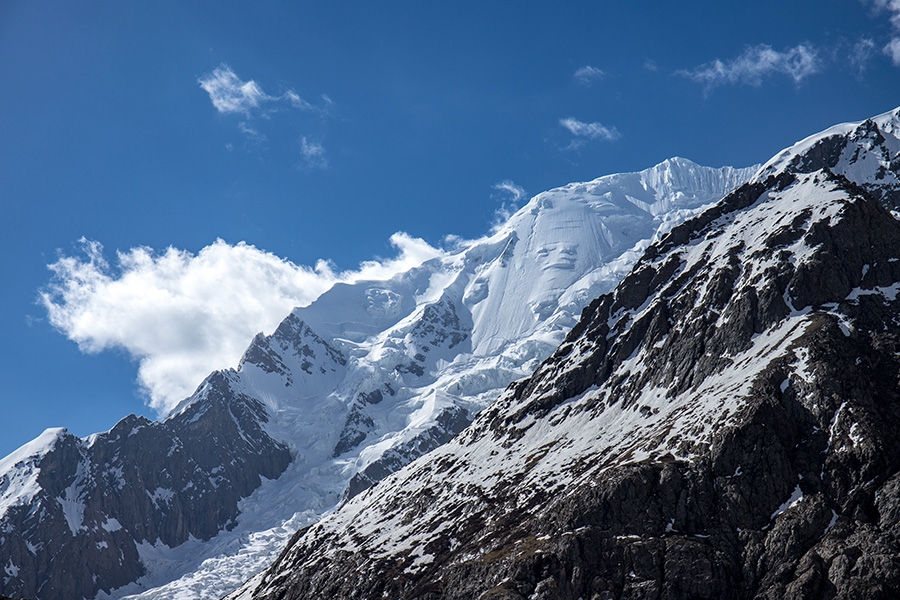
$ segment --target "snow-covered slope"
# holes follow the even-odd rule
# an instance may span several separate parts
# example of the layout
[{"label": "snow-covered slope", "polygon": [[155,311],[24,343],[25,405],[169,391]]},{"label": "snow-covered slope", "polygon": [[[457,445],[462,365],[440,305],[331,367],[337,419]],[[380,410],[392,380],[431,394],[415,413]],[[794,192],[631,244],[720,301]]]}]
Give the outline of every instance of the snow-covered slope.
[{"label": "snow-covered slope", "polygon": [[785,170],[793,172],[808,173],[824,168],[841,175],[858,184],[865,185],[867,190],[892,210],[897,210],[900,185],[900,114],[895,110],[863,121],[837,125],[803,140],[784,150],[763,165],[756,177],[763,177]]},{"label": "snow-covered slope", "polygon": [[[683,227],[660,241],[662,234],[753,175],[755,170],[711,169],[673,158],[644,172],[609,176],[539,194],[488,237],[472,241],[391,280],[337,286],[309,306],[296,309],[271,336],[258,335],[236,369],[215,373],[162,424],[128,417],[109,432],[82,441],[58,430],[3,461],[0,528],[13,543],[0,544],[0,561],[6,571],[0,593],[46,598],[73,597],[69,565],[77,564],[78,594],[118,598],[134,592],[145,598],[209,598],[221,596],[274,559],[294,530],[316,521],[345,498],[351,502],[370,485],[448,441],[494,400],[508,383],[527,376],[556,350],[592,298],[613,290],[652,241],[648,262],[682,244],[698,244]],[[669,405],[661,398],[645,397],[646,423],[627,413],[606,424],[612,456],[628,444],[624,457],[640,456],[641,447],[678,441],[675,450],[688,459],[715,441],[717,400],[698,404],[685,400],[688,387],[724,371],[701,347],[687,352],[654,338],[672,356],[633,352],[641,345],[638,325],[658,334],[667,319],[647,309],[645,292],[679,270],[673,263],[649,281],[632,276],[615,292],[634,319],[628,332],[609,330],[621,342],[612,363],[559,369],[530,381],[547,381],[549,396],[512,391],[498,407],[525,401],[509,423],[543,419],[544,408],[554,411],[551,387],[569,399],[592,368],[606,376],[607,365],[671,365],[662,383],[680,400]],[[896,112],[832,129],[789,149],[758,171],[756,185],[783,171],[816,174],[793,185],[818,195],[811,205],[803,193],[783,204],[807,219],[821,211],[812,204],[832,205],[838,186],[822,168],[850,177],[889,206],[896,207],[898,117]],[[795,331],[762,334],[750,348],[731,342],[729,359],[743,365],[747,379],[757,372],[755,352],[768,349],[777,354]],[[558,442],[587,450],[589,437],[577,435],[598,423],[568,422],[572,435]],[[744,311],[774,306],[784,282],[777,279]],[[659,414],[692,427],[676,441]],[[729,278],[714,285],[697,278],[696,289],[726,295]],[[725,255],[739,255],[751,241],[745,228]],[[501,466],[525,476],[514,451]],[[663,385],[652,381],[629,392],[642,397]],[[865,264],[860,275],[888,279],[874,264]],[[689,328],[683,339],[707,341],[704,331]],[[639,380],[628,368],[609,381],[618,382]],[[691,264],[723,266],[701,252]],[[781,212],[763,226],[782,230]],[[814,252],[790,247],[800,263]],[[720,315],[696,313],[693,328],[709,319]],[[625,322],[622,314],[610,315],[607,326]],[[736,392],[743,393],[746,382],[732,377]],[[493,469],[500,458],[484,458],[486,468]],[[773,317],[763,313],[750,329]]]},{"label": "snow-covered slope", "polygon": [[185,410],[161,423],[129,415],[109,431],[81,439],[62,429],[51,429],[0,462],[0,562],[3,566],[2,588],[4,595],[39,599],[94,597],[98,591],[118,588],[145,574],[151,565],[141,559],[148,549],[175,547],[212,538],[222,530],[232,528],[238,512],[238,501],[259,487],[263,479],[280,476],[292,459],[288,448],[269,437],[261,427],[268,417],[260,401],[230,392],[228,376],[216,372],[205,381]]},{"label": "snow-covered slope", "polygon": [[[295,309],[272,336],[257,336],[232,377],[235,391],[263,401],[271,417],[265,427],[270,436],[289,445],[295,458],[282,477],[266,483],[242,504],[236,528],[207,543],[191,543],[156,558],[150,574],[137,584],[118,591],[115,596],[170,581],[141,594],[141,598],[215,597],[237,586],[278,554],[292,532],[419,456],[443,444],[460,431],[512,381],[526,376],[559,345],[591,298],[612,288],[651,240],[749,178],[756,169],[706,168],[676,157],[643,172],[608,176],[539,194],[488,237],[461,244],[458,249],[389,280],[337,285],[309,306]],[[181,562],[184,556],[195,557],[187,569]]]},{"label": "snow-covered slope", "polygon": [[[454,436],[510,382],[527,375],[556,348],[590,299],[612,287],[653,237],[748,178],[753,170],[712,169],[674,158],[640,173],[609,176],[539,194],[489,237],[460,244],[456,250],[389,280],[336,286],[311,305],[296,309],[270,336],[256,336],[236,369],[214,373],[161,424],[129,417],[110,432],[81,441],[64,432],[51,432],[4,460],[2,499],[4,530],[20,542],[1,546],[0,562],[9,563],[0,592],[45,598],[85,596],[116,597],[139,592],[145,598],[213,598],[228,592],[272,561],[295,529],[313,522],[329,509]],[[83,555],[73,580],[67,574],[72,551]],[[52,486],[38,476],[50,468],[56,475]],[[284,449],[290,448],[291,462],[284,471]],[[236,448],[228,458],[214,447]],[[45,506],[47,511],[30,514],[28,506]],[[238,486],[226,481],[225,477],[240,477]],[[64,525],[72,536],[59,535]]]},{"label": "snow-covered slope", "polygon": [[[893,136],[899,112],[842,129],[835,170],[811,167],[821,146],[814,140],[790,150],[779,168],[770,163],[752,181],[652,245],[612,293],[594,299],[559,348],[530,377],[511,386],[455,439],[391,476],[297,536],[268,573],[251,581],[235,598],[439,598],[554,599],[558,598],[893,597],[900,584],[897,549],[900,542],[900,396],[896,384],[900,371],[900,224],[883,206],[900,200],[896,190],[881,184],[900,175]],[[891,168],[890,174],[860,166],[862,151],[844,152],[858,144]]]}]

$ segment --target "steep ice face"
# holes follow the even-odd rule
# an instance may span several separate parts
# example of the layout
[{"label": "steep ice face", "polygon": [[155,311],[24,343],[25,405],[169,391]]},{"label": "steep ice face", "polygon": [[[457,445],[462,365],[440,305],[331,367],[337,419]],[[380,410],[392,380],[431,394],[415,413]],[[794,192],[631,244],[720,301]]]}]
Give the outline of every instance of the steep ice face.
[{"label": "steep ice face", "polygon": [[[267,480],[239,505],[240,512],[226,530],[207,542],[192,537],[175,548],[149,538],[135,547],[147,572],[141,580],[99,597],[120,598],[132,593],[144,598],[219,597],[271,562],[296,528],[312,523],[324,513],[457,434],[512,381],[526,376],[556,349],[591,298],[612,289],[652,240],[751,176],[756,169],[705,168],[683,159],[672,159],[639,173],[605,176],[588,183],[572,184],[538,195],[489,236],[462,244],[458,249],[387,280],[338,284],[309,306],[295,309],[271,335],[257,335],[235,369],[214,373],[164,423],[202,429],[215,406],[240,408],[241,415],[225,410],[220,416],[226,424],[233,418],[238,444],[258,445],[260,436],[244,428],[257,427],[290,451],[292,461],[277,479]],[[157,508],[169,505],[172,486],[156,484],[139,494]],[[79,531],[83,521],[75,503],[68,503],[67,530]],[[3,491],[25,502],[30,488],[27,478]],[[115,535],[123,535],[130,525],[112,513],[104,523],[120,524]],[[215,474],[194,485],[221,485]],[[10,462],[9,472],[28,475]],[[60,502],[75,499],[76,488]],[[176,437],[171,447],[182,453]]]},{"label": "steep ice face", "polygon": [[[690,544],[709,537],[712,511],[693,514],[683,498],[690,493],[675,465],[692,465],[707,474],[714,467],[713,448],[722,456],[740,456],[749,463],[762,452],[759,430],[740,439],[741,427],[776,430],[795,420],[812,442],[793,432],[778,438],[777,458],[754,466],[773,489],[751,494],[728,481],[743,474],[738,462],[696,494],[712,496],[714,506],[738,498],[739,509],[722,517],[754,531],[754,543],[768,534],[774,519],[788,524],[805,494],[796,482],[812,475],[837,506],[856,507],[850,496],[859,489],[896,471],[879,461],[879,477],[858,470],[881,443],[900,457],[891,432],[859,424],[881,412],[850,370],[860,367],[870,332],[891,340],[897,328],[900,226],[879,204],[842,175],[824,169],[798,174],[786,171],[742,187],[710,210],[683,225],[651,247],[615,291],[592,302],[560,348],[529,379],[515,383],[454,440],[389,477],[383,484],[353,499],[298,537],[268,574],[247,585],[234,599],[331,596],[353,593],[392,597],[404,590],[430,590],[458,584],[473,596],[520,582],[541,597],[555,597],[553,585],[580,584],[567,562],[586,558],[594,566],[607,552],[613,580],[632,577],[616,571],[644,548],[668,534],[655,556],[669,560],[680,535]],[[892,344],[884,350],[886,369],[884,399],[895,400],[896,355]],[[556,554],[543,551],[564,535],[579,540]],[[842,388],[857,401],[851,420]],[[634,498],[645,499],[649,508],[622,506]],[[735,524],[727,522],[728,546],[733,549]],[[835,453],[858,452],[840,465]],[[867,434],[880,441],[861,449]],[[789,451],[798,461],[784,468]],[[571,529],[554,529],[567,518]],[[764,478],[773,470],[782,470],[778,478]],[[765,539],[765,551],[780,556]],[[796,450],[804,442],[818,450]],[[687,555],[696,563],[696,544]]]},{"label": "steep ice face", "polygon": [[[259,336],[247,352],[236,375],[236,387],[265,403],[272,417],[265,427],[271,436],[291,446],[295,460],[278,480],[266,483],[245,502],[235,531],[219,535],[217,556],[177,580],[140,597],[169,598],[179,590],[218,589],[223,578],[236,584],[253,573],[248,556],[273,556],[292,529],[284,523],[306,523],[336,503],[342,494],[351,497],[420,455],[448,441],[512,381],[526,376],[559,345],[590,299],[613,288],[650,241],[749,178],[757,169],[707,168],[676,157],[643,172],[602,177],[587,183],[572,184],[538,195],[489,236],[466,243],[456,251],[388,280],[336,285],[309,306],[295,309],[273,336]],[[243,540],[238,551],[221,551],[233,535]]]},{"label": "steep ice face", "polygon": [[[494,355],[508,351],[514,354],[527,341],[537,341],[555,347],[575,321],[583,307],[594,297],[611,290],[649,242],[700,207],[717,200],[750,177],[754,169],[710,169],[680,158],[674,158],[639,173],[611,175],[586,183],[572,184],[537,195],[486,243],[503,247],[502,260],[495,259],[475,269],[466,289],[464,302],[474,315],[473,354]],[[473,255],[482,250],[477,247],[470,251]]]}]

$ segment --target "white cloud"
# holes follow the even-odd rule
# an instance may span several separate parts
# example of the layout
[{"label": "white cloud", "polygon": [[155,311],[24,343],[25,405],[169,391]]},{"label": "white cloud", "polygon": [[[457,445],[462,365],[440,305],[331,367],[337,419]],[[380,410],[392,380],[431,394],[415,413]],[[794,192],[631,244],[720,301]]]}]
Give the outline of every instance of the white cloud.
[{"label": "white cloud", "polygon": [[884,48],[884,53],[890,57],[892,61],[895,66],[900,66],[900,37],[894,37]]},{"label": "white cloud", "polygon": [[501,202],[500,207],[495,210],[494,218],[492,228],[495,231],[507,222],[512,215],[520,208],[520,201],[526,196],[524,188],[516,184],[510,180],[504,180],[491,187],[498,192],[491,197]]},{"label": "white cloud", "polygon": [[245,135],[248,141],[248,148],[262,149],[266,147],[268,139],[266,135],[262,133],[255,127],[244,121],[238,123],[239,130]]},{"label": "white cloud", "polygon": [[570,117],[568,118],[560,119],[559,124],[575,136],[593,139],[602,139],[608,141],[614,141],[620,138],[621,136],[615,127],[607,127],[597,122],[587,123]]},{"label": "white cloud", "polygon": [[895,29],[900,30],[900,0],[872,0],[872,3],[877,10],[886,10],[892,13],[890,19],[891,24]]},{"label": "white cloud", "polygon": [[316,108],[305,100],[299,96],[296,92],[292,90],[288,90],[285,94],[285,98],[289,101],[294,108],[298,108],[304,110],[313,110]]},{"label": "white cloud", "polygon": [[894,34],[888,43],[883,48],[883,52],[890,57],[894,65],[900,67],[900,0],[869,0],[877,11],[888,11],[890,14],[889,20],[894,32]]},{"label": "white cloud", "polygon": [[[244,82],[226,63],[198,79],[199,86],[208,93],[214,107],[219,113],[240,115],[242,117],[237,126],[248,142],[244,149],[257,152],[269,150],[269,139],[277,140],[285,129],[284,119],[275,125],[273,117],[279,113],[295,110],[317,113],[321,117],[329,116],[334,107],[334,102],[323,93],[319,104],[311,104],[291,88],[277,96],[266,93],[258,83],[252,80]],[[328,165],[324,147],[304,137],[300,141],[301,163],[305,170],[325,169]],[[233,150],[235,145],[227,144],[227,150]]]},{"label": "white cloud", "polygon": [[517,203],[525,196],[525,190],[521,186],[517,185],[511,180],[504,180],[491,187],[494,189],[504,194],[510,202]]},{"label": "white cloud", "polygon": [[765,78],[777,74],[788,75],[796,84],[821,70],[820,63],[816,50],[805,43],[779,53],[767,45],[762,44],[747,49],[738,57],[729,61],[716,60],[689,71],[679,71],[680,74],[705,85],[707,89],[724,84],[740,84],[759,86]]},{"label": "white cloud", "polygon": [[574,75],[575,79],[582,83],[588,84],[595,80],[601,79],[605,76],[605,72],[598,68],[589,65],[579,68]]},{"label": "white cloud", "polygon": [[326,169],[328,165],[324,147],[319,143],[311,141],[305,136],[300,139],[301,149],[301,153],[304,167],[308,169]]},{"label": "white cloud", "polygon": [[867,64],[875,51],[876,45],[872,39],[864,38],[855,43],[849,53],[849,59],[851,66],[861,72],[865,70]]},{"label": "white cloud", "polygon": [[221,113],[227,114],[232,113],[242,114],[248,117],[254,113],[262,110],[267,106],[272,107],[286,103],[292,107],[300,110],[326,112],[332,107],[333,103],[327,96],[322,95],[323,107],[318,107],[306,101],[295,90],[290,89],[280,95],[267,95],[254,80],[244,81],[240,79],[230,66],[223,64],[211,72],[201,77],[198,81],[200,87],[208,93],[215,108]]},{"label": "white cloud", "polygon": [[[888,10],[891,14],[890,21],[895,33],[900,34],[900,0],[875,0],[874,5],[880,10]],[[895,66],[900,66],[900,36],[896,35],[883,47],[883,52],[890,57]]]},{"label": "white cloud", "polygon": [[83,240],[83,256],[64,256],[49,266],[55,277],[41,295],[41,301],[48,312],[50,323],[90,354],[110,349],[124,349],[138,364],[138,383],[149,398],[149,405],[163,415],[192,392],[210,371],[235,366],[252,337],[259,331],[270,333],[294,306],[307,305],[336,282],[388,278],[442,253],[422,240],[398,232],[389,239],[398,252],[396,258],[367,261],[354,271],[336,272],[330,263],[322,260],[313,268],[297,265],[245,243],[231,245],[219,239],[195,255],[172,247],[159,254],[145,246],[118,253],[114,268],[104,259],[100,243]]},{"label": "white cloud", "polygon": [[240,113],[248,115],[252,109],[258,108],[263,101],[269,98],[254,80],[242,81],[229,66],[223,64],[198,80],[199,85],[208,93],[215,108],[221,113]]}]

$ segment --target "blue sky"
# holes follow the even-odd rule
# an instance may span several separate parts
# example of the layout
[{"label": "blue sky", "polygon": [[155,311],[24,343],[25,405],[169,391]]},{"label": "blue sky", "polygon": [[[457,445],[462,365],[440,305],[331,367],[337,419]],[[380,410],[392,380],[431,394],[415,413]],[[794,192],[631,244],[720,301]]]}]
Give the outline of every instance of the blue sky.
[{"label": "blue sky", "polygon": [[40,2],[8,0],[0,4],[0,242],[2,249],[0,400],[3,406],[1,456],[52,426],[65,426],[79,436],[107,429],[129,411],[154,416],[186,387],[244,346],[255,330],[270,330],[292,305],[308,301],[335,280],[385,275],[452,245],[446,236],[474,237],[487,233],[499,210],[516,206],[532,194],[573,181],[646,168],[676,154],[710,166],[745,166],[766,160],[783,147],[838,122],[862,119],[900,106],[900,3],[896,0],[799,0],[791,2],[466,2]]}]

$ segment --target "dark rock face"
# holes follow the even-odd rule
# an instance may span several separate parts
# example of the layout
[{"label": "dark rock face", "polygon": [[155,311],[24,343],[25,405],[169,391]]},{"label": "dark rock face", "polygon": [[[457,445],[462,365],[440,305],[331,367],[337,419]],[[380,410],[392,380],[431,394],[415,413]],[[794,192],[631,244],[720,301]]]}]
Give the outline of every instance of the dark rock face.
[{"label": "dark rock face", "polygon": [[[341,510],[296,536],[251,595],[263,599],[340,598],[470,599],[895,598],[900,594],[900,294],[900,223],[881,205],[885,198],[826,169],[802,173],[782,172],[739,189],[707,213],[683,225],[650,249],[614,293],[594,300],[560,349],[528,379],[516,384],[457,438],[348,502]],[[806,168],[841,156],[833,139],[804,158]]]},{"label": "dark rock face", "polygon": [[340,352],[323,340],[294,314],[290,313],[270,337],[261,333],[256,336],[240,361],[238,369],[243,368],[245,364],[253,364],[266,373],[277,373],[286,377],[285,386],[294,385],[293,371],[284,361],[286,356],[299,359],[299,370],[309,375],[326,374],[346,365],[346,359]]},{"label": "dark rock face", "polygon": [[462,326],[454,304],[448,297],[443,297],[437,302],[426,306],[421,317],[416,323],[410,334],[417,344],[418,354],[427,353],[433,348],[440,347],[454,348],[468,337],[468,331]]},{"label": "dark rock face", "polygon": [[397,365],[394,369],[401,374],[411,374],[417,377],[425,375],[428,366],[435,361],[429,359],[429,354],[436,350],[445,349],[452,349],[468,339],[471,330],[463,326],[458,315],[453,301],[445,296],[434,303],[427,305],[407,336],[406,343],[408,353],[412,355],[410,360]]},{"label": "dark rock face", "polygon": [[896,140],[900,108],[892,113],[865,121],[845,131],[838,131],[821,137],[804,151],[786,157],[786,162],[776,159],[768,170],[767,174],[783,170],[796,173],[810,173],[825,169],[848,177],[857,183],[865,185],[867,191],[889,209],[900,210],[900,154],[896,154],[888,138]]},{"label": "dark rock face", "polygon": [[[452,300],[445,296],[426,306],[403,340],[404,350],[411,359],[396,366],[393,370],[402,375],[423,376],[434,364],[434,358],[444,350],[453,349],[468,340],[472,329],[463,324]],[[444,409],[437,417],[434,424],[390,450],[351,478],[343,498],[351,498],[418,457],[447,442],[472,421],[467,411],[456,406],[451,406]],[[359,393],[351,406],[339,440],[332,456],[337,457],[357,447],[375,428],[375,423],[367,412],[367,407],[380,403],[386,395],[393,396],[395,392],[389,383],[384,383],[381,388]]]},{"label": "dark rock face", "polygon": [[144,573],[136,543],[164,544],[173,548],[192,537],[206,540],[233,524],[238,512],[237,503],[260,485],[261,477],[274,478],[282,473],[292,458],[286,447],[270,438],[262,428],[268,417],[261,402],[232,392],[229,373],[214,372],[195,393],[196,400],[178,414],[162,422],[152,422],[142,417],[128,416],[107,433],[99,434],[86,442],[62,431],[52,448],[36,461],[38,491],[30,503],[11,506],[0,520],[0,560],[6,568],[0,589],[3,593],[42,600],[88,598],[132,582]]},{"label": "dark rock face", "polygon": [[390,449],[360,472],[356,473],[350,480],[344,495],[344,501],[352,498],[419,457],[445,444],[470,424],[471,418],[466,410],[452,405],[444,409],[437,417],[434,425],[419,433],[407,442]]}]

